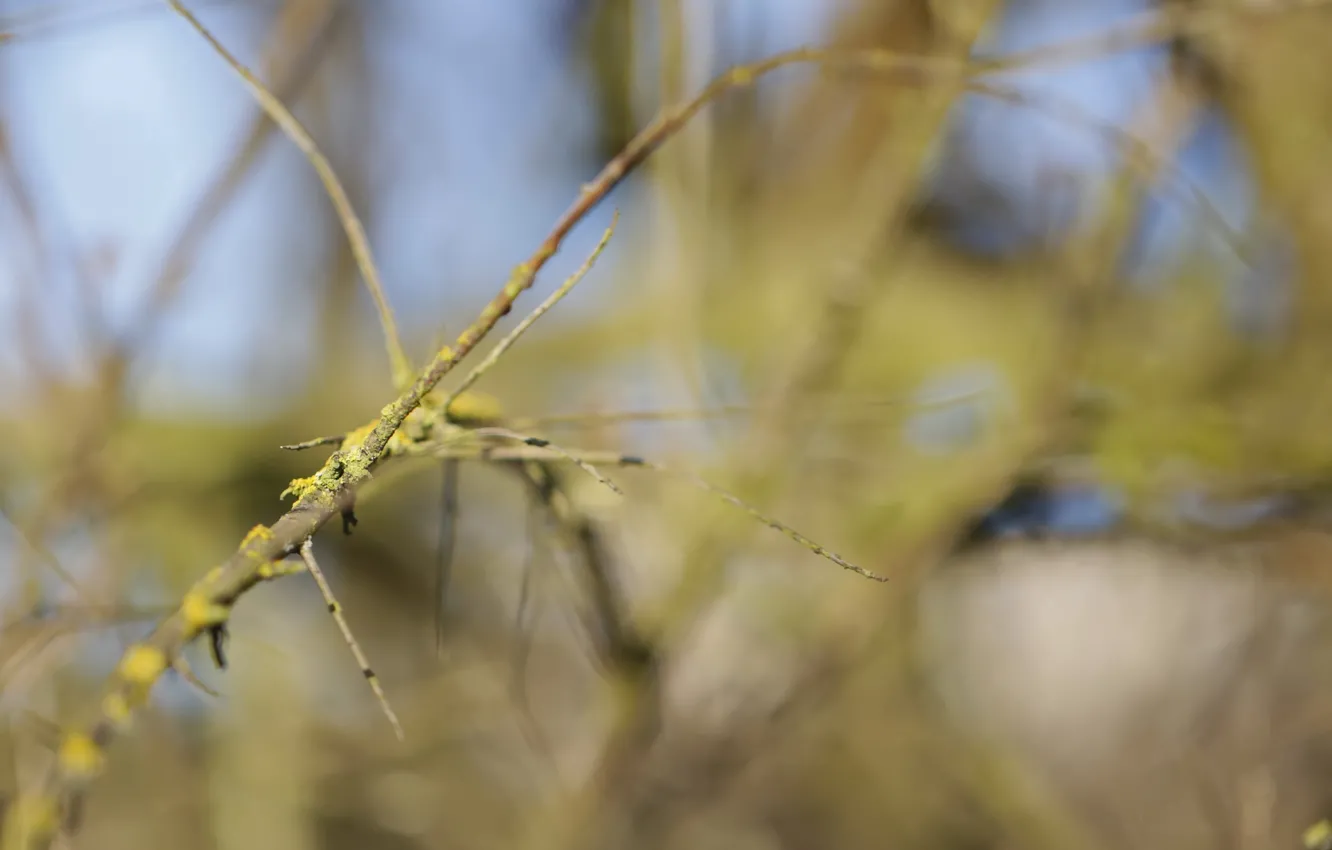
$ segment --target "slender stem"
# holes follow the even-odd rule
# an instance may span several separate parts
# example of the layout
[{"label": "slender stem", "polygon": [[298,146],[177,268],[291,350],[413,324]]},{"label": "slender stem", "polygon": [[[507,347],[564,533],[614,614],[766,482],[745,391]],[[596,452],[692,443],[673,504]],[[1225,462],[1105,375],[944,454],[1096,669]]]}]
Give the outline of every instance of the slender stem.
[{"label": "slender stem", "polygon": [[442,654],[445,628],[446,598],[456,547],[459,506],[458,500],[459,460],[455,458],[446,458],[442,465],[441,521],[434,590],[434,618],[436,651],[437,657]]},{"label": "slender stem", "polygon": [[364,228],[346,191],[327,158],[309,133],[284,104],[203,25],[201,21],[178,0],[166,0],[169,6],[195,30],[242,80],[260,106],[294,143],[311,164],[328,194],[348,238],[353,255],[373,300],[378,314],[396,386],[401,388],[410,381],[413,369],[402,345],[394,316],[383,287]]},{"label": "slender stem", "polygon": [[346,619],[341,606],[337,601],[329,584],[314,555],[312,539],[306,539],[300,547],[300,556],[310,574],[314,579],[327,605],[329,612],[340,631],[362,673],[399,740],[403,740],[405,736],[399,720],[391,706],[377,676],[373,671],[366,656],[355,637]]},{"label": "slender stem", "polygon": [[503,428],[493,427],[476,428],[474,434],[485,437],[497,437],[514,441],[532,447],[546,450],[574,464],[599,483],[618,495],[624,495],[621,488],[599,471],[588,461],[543,438],[533,437]]},{"label": "slender stem", "polygon": [[463,380],[446,398],[440,408],[447,413],[452,403],[473,386],[530,327],[567,295],[585,277],[609,243],[618,222],[618,210],[612,213],[612,220],[596,246],[579,268],[537,307],[515,326]]}]

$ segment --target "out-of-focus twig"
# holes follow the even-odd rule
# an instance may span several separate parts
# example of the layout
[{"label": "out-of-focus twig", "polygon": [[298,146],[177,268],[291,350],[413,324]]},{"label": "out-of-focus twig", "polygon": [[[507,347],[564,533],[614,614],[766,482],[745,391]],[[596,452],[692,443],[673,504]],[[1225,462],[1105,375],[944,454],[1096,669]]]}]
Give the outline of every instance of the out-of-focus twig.
[{"label": "out-of-focus twig", "polygon": [[[402,450],[404,455],[419,454],[450,460],[469,459],[496,462],[569,462],[580,468],[599,483],[618,494],[622,494],[622,489],[597,469],[599,465],[646,469],[683,480],[718,497],[813,553],[845,569],[877,582],[887,582],[886,577],[851,562],[786,524],[769,516],[730,491],[694,474],[637,456],[608,452],[579,451],[556,445],[545,439],[529,436],[497,427],[482,427],[459,432],[457,436],[418,441]],[[521,442],[522,446],[502,447],[474,437],[496,437]]]},{"label": "out-of-focus twig", "polygon": [[[205,238],[221,213],[230,202],[264,149],[277,125],[261,107],[257,107],[242,135],[243,140],[194,204],[189,215],[166,251],[144,307],[123,337],[122,346],[138,344],[150,334],[174,299]],[[344,0],[298,0],[285,4],[265,47],[264,73],[272,82],[270,88],[282,103],[292,103],[306,86],[342,25],[349,17],[349,4]]]},{"label": "out-of-focus twig", "polygon": [[[34,543],[45,538],[79,499],[92,499],[106,488],[96,455],[120,421],[130,357],[170,306],[199,245],[255,161],[274,125],[261,112],[246,132],[245,142],[194,206],[185,226],[172,244],[158,276],[150,286],[148,300],[118,341],[108,339],[109,347],[94,352],[98,359],[93,370],[101,382],[95,399],[96,409],[68,419],[77,423],[69,441],[70,449],[55,480],[14,523],[23,538]],[[311,75],[339,21],[346,17],[342,0],[299,0],[286,4],[268,40],[266,65],[285,97],[294,97]],[[32,545],[20,556],[20,572],[40,550]],[[74,587],[72,576],[60,576]],[[94,309],[92,304],[84,304],[85,313]],[[59,568],[56,562],[43,556],[47,563]]]},{"label": "out-of-focus twig", "polygon": [[[0,45],[10,40],[26,42],[68,34],[90,29],[128,23],[161,12],[160,0],[103,0],[96,5],[77,2],[46,2],[34,7],[0,15]],[[198,0],[198,6],[214,6],[232,5],[234,0]]]},{"label": "out-of-focus twig", "polygon": [[255,99],[269,116],[293,142],[312,165],[328,194],[346,234],[359,269],[375,304],[384,337],[395,385],[401,388],[411,381],[412,367],[401,341],[396,322],[375,263],[365,230],[351,203],[349,196],[327,158],[306,129],[283,103],[203,25],[201,21],[178,0],[165,0],[194,29],[242,80]]},{"label": "out-of-focus twig", "polygon": [[1127,22],[1087,36],[1069,39],[1001,56],[980,59],[975,69],[982,74],[1031,69],[1052,70],[1062,65],[1083,62],[1110,55],[1148,48],[1180,38],[1193,38],[1208,35],[1220,27],[1240,26],[1248,20],[1272,18],[1287,14],[1329,6],[1329,0],[1277,0],[1269,3],[1229,4],[1200,4],[1168,3],[1136,16]]}]

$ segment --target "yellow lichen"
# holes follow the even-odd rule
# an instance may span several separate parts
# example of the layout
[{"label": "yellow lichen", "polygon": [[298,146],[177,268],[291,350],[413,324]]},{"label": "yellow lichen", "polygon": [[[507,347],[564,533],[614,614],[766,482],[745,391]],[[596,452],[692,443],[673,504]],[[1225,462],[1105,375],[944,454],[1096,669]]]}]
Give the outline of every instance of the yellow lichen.
[{"label": "yellow lichen", "polygon": [[246,547],[256,542],[271,540],[273,537],[271,530],[262,524],[258,524],[252,528],[247,533],[242,542],[242,547]]},{"label": "yellow lichen", "polygon": [[375,421],[362,426],[348,433],[344,439],[343,446],[344,450],[361,445],[374,429],[377,425],[379,421]]},{"label": "yellow lichen", "polygon": [[317,486],[317,480],[315,476],[292,479],[285,490],[280,495],[280,499],[290,496],[294,497],[298,501]]},{"label": "yellow lichen", "polygon": [[294,575],[305,571],[305,564],[300,561],[282,561],[273,563],[273,571],[275,575],[282,576]]},{"label": "yellow lichen", "polygon": [[1320,850],[1332,844],[1332,823],[1326,820],[1322,820],[1305,830],[1303,837],[1304,846],[1310,850]]},{"label": "yellow lichen", "polygon": [[5,820],[5,846],[23,846],[14,836],[25,838],[35,835],[49,835],[55,831],[58,823],[58,806],[55,800],[45,795],[31,794],[23,794],[15,803]]},{"label": "yellow lichen", "polygon": [[503,409],[498,399],[486,394],[473,391],[468,391],[463,393],[450,403],[447,413],[453,421],[464,424],[469,423],[493,422],[500,419],[503,415]]},{"label": "yellow lichen", "polygon": [[267,580],[291,575],[301,572],[305,569],[304,564],[298,561],[269,561],[262,564],[257,568],[256,574],[260,580]]},{"label": "yellow lichen", "polygon": [[197,632],[203,628],[223,622],[227,619],[228,611],[226,607],[211,601],[201,593],[193,591],[186,595],[182,601],[181,612],[191,632]]},{"label": "yellow lichen", "polygon": [[88,735],[81,733],[71,733],[65,737],[60,747],[58,757],[62,769],[69,775],[86,777],[95,775],[100,769],[104,758],[103,751]]},{"label": "yellow lichen", "polygon": [[122,694],[117,691],[106,694],[102,702],[101,709],[104,717],[118,728],[123,728],[128,724],[131,718],[131,712],[129,704]]},{"label": "yellow lichen", "polygon": [[120,664],[119,671],[121,678],[129,683],[142,686],[151,684],[163,673],[167,666],[167,657],[161,649],[144,644],[139,644],[131,647],[126,653]]}]

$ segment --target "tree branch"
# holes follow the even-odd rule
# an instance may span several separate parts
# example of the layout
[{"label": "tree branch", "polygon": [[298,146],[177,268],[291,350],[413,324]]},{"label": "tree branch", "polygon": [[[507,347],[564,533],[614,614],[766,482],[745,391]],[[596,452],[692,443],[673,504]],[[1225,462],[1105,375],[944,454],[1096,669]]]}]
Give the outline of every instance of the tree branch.
[{"label": "tree branch", "polygon": [[396,387],[400,387],[410,380],[413,368],[402,344],[398,328],[370,247],[368,237],[347,193],[328,160],[309,133],[277,96],[273,93],[215,37],[207,27],[178,0],[165,0],[171,9],[191,26],[244,83],[251,94],[264,111],[298,148],[314,168],[332,203],[348,239],[355,260],[376,307]]}]

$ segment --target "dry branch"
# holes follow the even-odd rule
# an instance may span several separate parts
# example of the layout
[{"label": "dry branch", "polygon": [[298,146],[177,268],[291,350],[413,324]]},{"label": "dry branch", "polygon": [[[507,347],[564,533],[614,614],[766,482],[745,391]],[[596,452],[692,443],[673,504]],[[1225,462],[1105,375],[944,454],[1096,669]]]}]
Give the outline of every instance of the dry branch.
[{"label": "dry branch", "polygon": [[392,708],[379,680],[359,643],[355,638],[342,610],[342,606],[336,599],[329,583],[313,554],[313,540],[307,539],[300,547],[300,556],[307,570],[314,579],[332,616],[352,654],[362,674],[380,705],[383,712],[399,740],[404,740],[405,734],[396,713]]},{"label": "dry branch", "polygon": [[[265,149],[277,124],[260,108],[250,118],[239,145],[196,201],[163,256],[144,309],[121,336],[125,342],[141,340],[151,335],[156,324],[175,298],[206,237],[237,192]],[[274,81],[269,88],[280,103],[294,102],[313,77],[326,52],[349,16],[347,3],[331,1],[314,20],[306,20],[312,10],[305,8],[308,4],[287,4],[274,26],[267,52],[272,58],[265,63],[264,76]],[[294,48],[292,58],[282,61],[287,48]]]},{"label": "dry branch", "polygon": [[178,0],[166,0],[169,6],[197,32],[244,83],[264,112],[277,124],[311,164],[329,196],[348,239],[354,258],[376,307],[395,383],[399,387],[405,385],[414,371],[403,347],[392,310],[383,286],[364,227],[351,204],[351,200],[329,161],[310,134],[285,105],[203,25],[201,21]]}]

